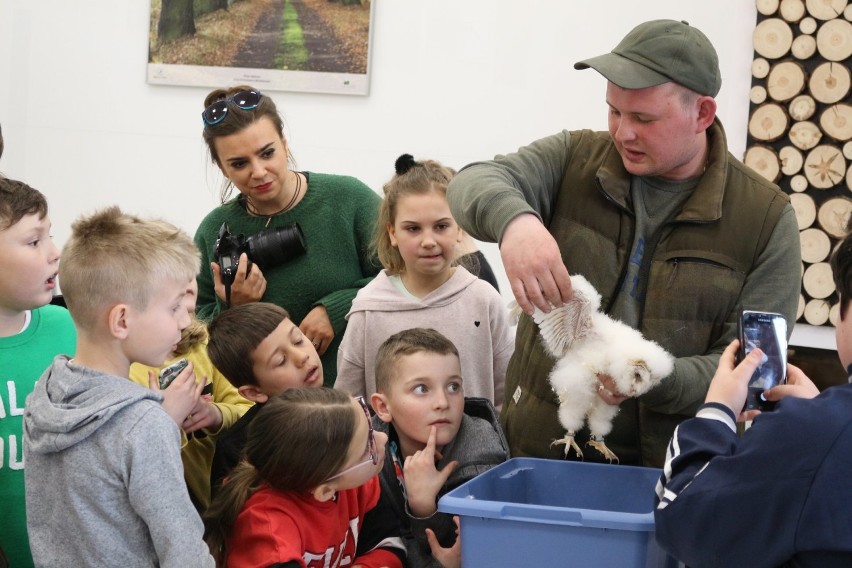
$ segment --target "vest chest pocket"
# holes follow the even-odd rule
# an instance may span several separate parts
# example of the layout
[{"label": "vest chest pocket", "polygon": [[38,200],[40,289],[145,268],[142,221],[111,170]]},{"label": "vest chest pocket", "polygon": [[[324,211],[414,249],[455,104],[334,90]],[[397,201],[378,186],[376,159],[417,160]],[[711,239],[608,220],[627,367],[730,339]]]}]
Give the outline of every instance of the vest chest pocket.
[{"label": "vest chest pocket", "polygon": [[693,255],[687,256],[672,256],[654,262],[651,271],[643,321],[643,325],[652,337],[657,338],[676,355],[688,355],[703,352],[723,333],[724,326],[735,310],[745,279],[745,274],[735,269],[734,263],[724,259]]}]

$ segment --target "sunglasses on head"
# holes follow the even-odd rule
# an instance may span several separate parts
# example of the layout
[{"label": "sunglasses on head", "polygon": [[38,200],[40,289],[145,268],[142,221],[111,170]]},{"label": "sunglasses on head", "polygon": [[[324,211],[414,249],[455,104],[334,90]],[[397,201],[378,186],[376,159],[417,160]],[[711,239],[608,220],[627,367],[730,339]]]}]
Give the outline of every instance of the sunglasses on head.
[{"label": "sunglasses on head", "polygon": [[229,110],[229,102],[237,107],[244,110],[251,110],[259,106],[262,95],[258,90],[244,90],[238,92],[231,96],[217,101],[208,106],[202,113],[202,117],[206,126],[213,126],[223,121],[228,114]]}]

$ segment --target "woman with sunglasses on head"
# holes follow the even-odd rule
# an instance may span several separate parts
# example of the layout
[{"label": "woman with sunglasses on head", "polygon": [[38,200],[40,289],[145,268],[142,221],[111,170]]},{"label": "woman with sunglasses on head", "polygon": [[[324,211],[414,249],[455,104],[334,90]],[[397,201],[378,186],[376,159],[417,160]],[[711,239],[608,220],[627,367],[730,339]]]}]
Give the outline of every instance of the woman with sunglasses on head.
[{"label": "woman with sunglasses on head", "polygon": [[[352,177],[294,170],[291,151],[283,132],[283,122],[272,99],[247,85],[211,91],[204,100],[203,135],[212,159],[227,180],[221,195],[222,204],[205,217],[194,236],[202,255],[197,315],[207,321],[228,306],[266,300],[286,308],[305,336],[314,344],[323,361],[325,385],[334,385],[338,347],[346,325],[345,317],[357,292],[377,274],[380,267],[368,250],[381,197],[363,183]],[[234,186],[240,194],[229,199]]]},{"label": "woman with sunglasses on head", "polygon": [[244,458],[225,482],[204,517],[205,537],[219,567],[264,566],[286,568],[306,566],[402,567],[405,554],[398,522],[391,510],[380,506],[380,488],[377,475],[383,464],[387,435],[373,431],[369,412],[363,398],[351,398],[339,391],[328,389],[294,388],[270,399],[258,413],[249,432]]}]

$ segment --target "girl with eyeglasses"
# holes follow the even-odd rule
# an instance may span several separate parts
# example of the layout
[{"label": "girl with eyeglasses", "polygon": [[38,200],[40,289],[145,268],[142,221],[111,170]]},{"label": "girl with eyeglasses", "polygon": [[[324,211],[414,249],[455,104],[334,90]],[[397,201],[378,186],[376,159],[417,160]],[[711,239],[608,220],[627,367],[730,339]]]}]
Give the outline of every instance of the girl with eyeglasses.
[{"label": "girl with eyeglasses", "polygon": [[[199,290],[197,315],[207,322],[227,306],[262,301],[274,303],[287,309],[304,334],[315,346],[323,361],[325,385],[332,386],[335,380],[337,351],[346,326],[345,317],[358,290],[373,279],[380,267],[373,259],[369,244],[374,229],[380,196],[354,177],[296,170],[290,147],[283,131],[283,121],[270,97],[251,87],[243,85],[225,89],[216,89],[206,96],[202,115],[203,135],[213,161],[225,178],[220,205],[206,216],[196,231],[195,241],[202,254],[202,270],[198,277]],[[226,226],[231,239],[240,235],[259,244],[258,234],[268,235],[294,225],[300,226],[304,246],[287,260],[259,265],[246,245],[239,254],[235,269],[226,265],[226,280],[234,279],[226,293],[219,260],[231,264],[229,257],[219,258],[215,253],[221,229]],[[290,247],[285,239],[270,238],[264,242],[264,248],[273,253]],[[239,195],[230,197],[234,186]]]},{"label": "girl with eyeglasses", "polygon": [[391,511],[380,504],[380,487],[377,475],[383,464],[387,435],[373,431],[369,411],[363,399],[350,397],[332,389],[295,388],[270,399],[256,416],[250,430],[244,458],[225,482],[204,517],[206,539],[219,567],[264,566],[287,568],[305,566],[327,566],[402,567],[405,553],[398,522]]}]

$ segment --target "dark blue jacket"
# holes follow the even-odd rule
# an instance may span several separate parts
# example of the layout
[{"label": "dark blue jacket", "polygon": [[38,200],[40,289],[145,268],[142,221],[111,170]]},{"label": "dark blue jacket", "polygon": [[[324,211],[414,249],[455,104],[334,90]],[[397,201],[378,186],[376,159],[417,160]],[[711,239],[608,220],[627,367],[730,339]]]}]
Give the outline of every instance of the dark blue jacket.
[{"label": "dark blue jacket", "polygon": [[679,425],[669,445],[666,466],[657,488],[656,539],[663,549],[693,568],[747,566],[752,568],[786,566],[830,568],[852,566],[852,384],[832,387],[813,399],[783,399],[775,411],[761,414],[741,438],[737,438],[733,413],[721,404],[704,404],[695,417]]}]

